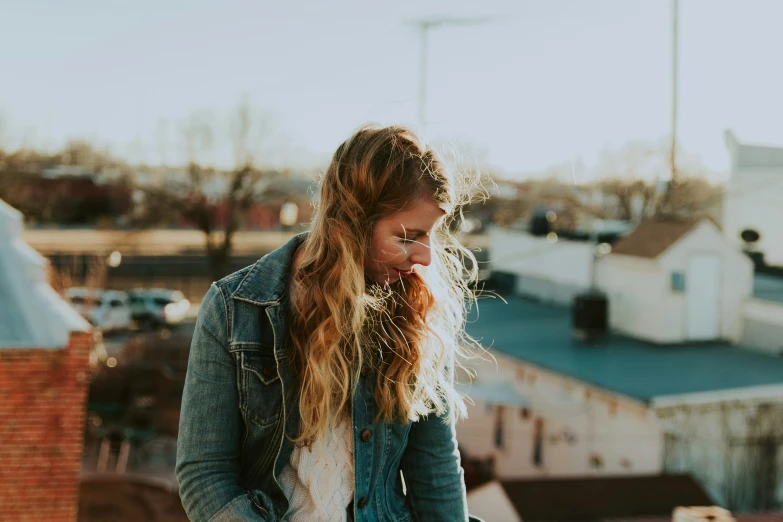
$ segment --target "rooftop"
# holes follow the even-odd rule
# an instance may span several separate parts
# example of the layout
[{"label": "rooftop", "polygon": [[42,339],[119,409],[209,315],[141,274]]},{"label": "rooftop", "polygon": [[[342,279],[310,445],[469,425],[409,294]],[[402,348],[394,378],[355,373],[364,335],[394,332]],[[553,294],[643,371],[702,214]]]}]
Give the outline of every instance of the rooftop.
[{"label": "rooftop", "polygon": [[523,520],[567,522],[571,521],[600,520],[621,517],[634,517],[670,515],[677,506],[692,505],[712,505],[713,501],[690,475],[657,475],[651,476],[594,477],[580,478],[552,478],[532,480],[513,480],[501,482],[506,494]]},{"label": "rooftop", "polygon": [[510,297],[507,305],[499,299],[484,299],[479,302],[479,317],[470,319],[467,331],[492,352],[500,353],[595,386],[645,402],[650,402],[655,398],[695,393],[783,384],[783,358],[762,354],[721,343],[669,345],[659,346],[612,333],[604,342],[585,344],[572,340],[570,309],[546,305],[517,297]]},{"label": "rooftop", "polygon": [[0,294],[0,347],[22,348],[27,347],[55,348],[67,346],[70,331],[90,331],[90,325],[64,302],[48,284],[46,260],[21,239],[22,225],[22,215],[0,199],[0,246]]},{"label": "rooftop", "polygon": [[[783,522],[783,512],[777,511],[772,512],[740,513],[732,514],[736,522]],[[606,519],[604,522],[672,522],[672,516],[661,516],[657,517],[622,517]]]},{"label": "rooftop", "polygon": [[613,245],[612,253],[653,259],[659,256],[688,233],[700,222],[701,218],[676,219],[672,218],[653,218],[645,221]]},{"label": "rooftop", "polygon": [[742,145],[742,147],[738,152],[738,158],[737,163],[740,167],[749,168],[779,168],[783,167],[783,148],[753,145]]},{"label": "rooftop", "polygon": [[777,146],[757,144],[751,144],[740,142],[731,131],[727,131],[725,135],[726,143],[729,149],[735,156],[735,164],[741,168],[783,168],[783,147]]}]

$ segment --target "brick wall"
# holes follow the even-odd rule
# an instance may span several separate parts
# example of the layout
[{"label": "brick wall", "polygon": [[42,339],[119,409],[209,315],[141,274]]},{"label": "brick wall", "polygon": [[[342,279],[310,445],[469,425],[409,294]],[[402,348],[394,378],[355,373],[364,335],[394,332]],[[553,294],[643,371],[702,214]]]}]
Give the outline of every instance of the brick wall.
[{"label": "brick wall", "polygon": [[88,358],[92,340],[91,333],[72,333],[68,349],[0,349],[0,519],[6,522],[22,521],[73,522],[77,519],[78,497],[88,372]]}]

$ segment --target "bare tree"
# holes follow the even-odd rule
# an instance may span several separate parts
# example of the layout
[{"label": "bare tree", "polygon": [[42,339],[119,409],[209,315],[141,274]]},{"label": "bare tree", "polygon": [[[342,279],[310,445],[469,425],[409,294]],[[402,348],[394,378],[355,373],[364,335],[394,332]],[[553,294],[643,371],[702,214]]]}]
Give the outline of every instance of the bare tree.
[{"label": "bare tree", "polygon": [[233,168],[225,170],[209,165],[209,157],[215,150],[215,122],[205,114],[195,114],[181,127],[187,162],[183,180],[166,180],[157,186],[145,189],[145,218],[150,221],[164,221],[180,217],[194,224],[204,235],[204,245],[213,279],[217,280],[229,272],[234,236],[241,225],[243,217],[254,203],[262,197],[261,182],[268,172],[259,168],[257,155],[262,148],[262,142],[270,137],[271,127],[265,117],[254,110],[247,101],[243,100],[232,114],[228,134],[233,156]]},{"label": "bare tree", "polygon": [[40,190],[36,190],[36,179],[44,169],[56,164],[56,160],[50,156],[31,149],[22,148],[13,151],[7,150],[0,150],[0,197],[12,206],[23,212],[26,217],[38,220],[50,213],[51,196],[47,194],[42,194]]},{"label": "bare tree", "polygon": [[683,151],[678,152],[678,179],[669,187],[670,166],[668,162],[670,157],[669,145],[659,145],[641,142],[631,142],[618,150],[604,151],[596,168],[596,174],[599,179],[598,186],[612,204],[615,218],[638,222],[650,217],[663,214],[690,215],[710,210],[707,206],[714,205],[716,196],[720,195],[720,189],[706,181],[708,173],[706,168],[698,158],[688,155]]},{"label": "bare tree", "polygon": [[666,155],[661,147],[646,142],[630,142],[619,149],[603,151],[595,168],[595,174],[598,179],[597,185],[604,197],[605,204],[604,213],[609,213],[606,217],[638,222],[654,214],[660,197],[657,190],[658,181],[666,174]]},{"label": "bare tree", "polygon": [[604,217],[610,217],[615,219],[638,222],[653,213],[657,196],[655,188],[651,183],[639,179],[631,180],[624,180],[620,178],[603,179],[598,184],[602,194],[610,199],[613,207],[612,215],[606,215],[607,209],[603,209]]}]

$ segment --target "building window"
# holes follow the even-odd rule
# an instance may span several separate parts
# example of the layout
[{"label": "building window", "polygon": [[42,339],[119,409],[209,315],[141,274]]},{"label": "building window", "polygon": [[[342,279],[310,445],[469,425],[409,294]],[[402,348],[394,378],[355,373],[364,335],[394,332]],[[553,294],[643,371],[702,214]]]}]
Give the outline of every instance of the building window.
[{"label": "building window", "polygon": [[537,467],[543,467],[543,453],[544,431],[544,420],[539,416],[535,421],[533,443],[533,464]]},{"label": "building window", "polygon": [[685,275],[681,272],[673,272],[671,275],[671,290],[674,292],[685,292]]},{"label": "building window", "polygon": [[503,418],[504,408],[501,404],[497,406],[496,414],[494,436],[494,441],[495,447],[499,449],[503,449],[504,445],[504,427]]}]

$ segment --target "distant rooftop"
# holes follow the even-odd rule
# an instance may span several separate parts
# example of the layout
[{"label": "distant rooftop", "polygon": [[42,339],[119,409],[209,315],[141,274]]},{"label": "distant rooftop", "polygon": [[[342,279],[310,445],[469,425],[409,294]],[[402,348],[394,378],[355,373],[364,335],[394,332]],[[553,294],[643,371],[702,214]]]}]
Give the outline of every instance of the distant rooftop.
[{"label": "distant rooftop", "polygon": [[769,385],[783,385],[783,358],[762,354],[721,343],[690,345],[655,345],[613,334],[603,343],[585,344],[572,340],[570,312],[567,308],[550,306],[512,296],[505,305],[500,299],[484,299],[479,302],[479,318],[468,325],[468,332],[479,340],[493,352],[500,353],[595,386],[645,402],[661,397]]},{"label": "distant rooftop", "polygon": [[743,168],[783,168],[783,147],[767,145],[741,143],[731,131],[726,131],[725,135],[725,139],[727,146],[734,156],[734,161],[737,166]]},{"label": "distant rooftop", "polygon": [[22,218],[20,213],[0,200],[0,284],[0,347],[19,347],[54,348],[67,346],[71,331],[89,331],[91,326],[55,293],[48,283],[46,260],[21,239]]},{"label": "distant rooftop", "polygon": [[[736,522],[783,522],[783,512],[777,511],[772,512],[740,513],[732,513]],[[672,522],[672,515],[667,516],[653,517],[621,517],[604,519],[603,522]]]},{"label": "distant rooftop", "polygon": [[754,168],[779,168],[783,167],[783,148],[766,146],[752,145],[744,145],[744,143],[738,151],[737,163],[739,167]]},{"label": "distant rooftop", "polygon": [[714,505],[712,501],[699,484],[689,475],[668,474],[650,476],[522,479],[501,481],[503,488],[522,520],[563,522],[591,520],[597,521],[621,517],[636,517],[670,515],[677,506],[702,505]]},{"label": "distant rooftop", "polygon": [[704,218],[689,218],[685,219],[667,218],[654,218],[645,221],[613,245],[612,254],[618,254],[653,259],[661,255],[671,246],[682,238],[696,226]]}]

